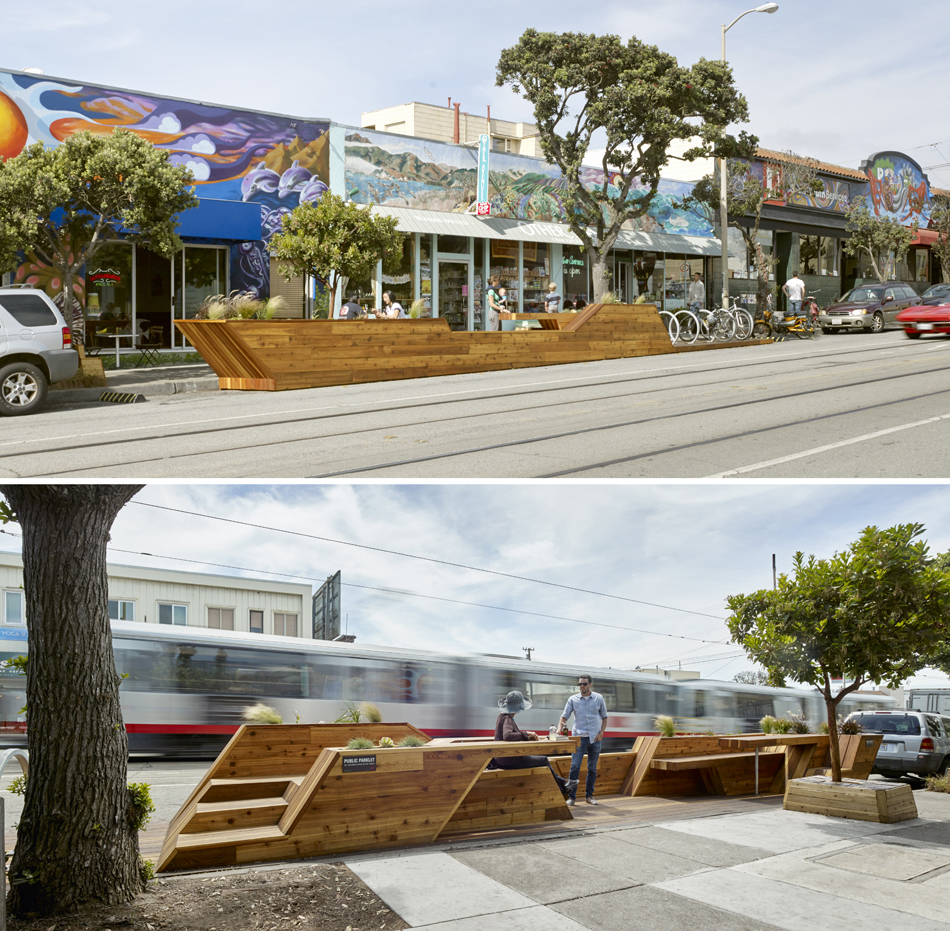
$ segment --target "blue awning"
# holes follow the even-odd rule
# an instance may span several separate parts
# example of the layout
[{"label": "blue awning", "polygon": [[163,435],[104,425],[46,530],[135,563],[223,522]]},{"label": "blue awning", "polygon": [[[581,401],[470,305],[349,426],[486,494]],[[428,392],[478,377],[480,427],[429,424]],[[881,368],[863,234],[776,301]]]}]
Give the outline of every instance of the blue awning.
[{"label": "blue awning", "polygon": [[179,217],[180,225],[177,231],[179,236],[187,238],[200,238],[239,242],[261,240],[261,204],[236,201],[199,198],[199,205],[184,212]]}]

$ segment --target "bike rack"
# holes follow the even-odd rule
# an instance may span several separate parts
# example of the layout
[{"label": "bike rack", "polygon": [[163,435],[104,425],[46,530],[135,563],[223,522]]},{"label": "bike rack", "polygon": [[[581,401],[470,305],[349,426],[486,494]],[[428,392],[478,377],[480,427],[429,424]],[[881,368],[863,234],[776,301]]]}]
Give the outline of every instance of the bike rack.
[{"label": "bike rack", "polygon": [[12,759],[16,759],[20,766],[23,776],[28,776],[29,764],[29,760],[28,751],[20,748],[12,748],[0,753],[0,779],[6,767]]}]

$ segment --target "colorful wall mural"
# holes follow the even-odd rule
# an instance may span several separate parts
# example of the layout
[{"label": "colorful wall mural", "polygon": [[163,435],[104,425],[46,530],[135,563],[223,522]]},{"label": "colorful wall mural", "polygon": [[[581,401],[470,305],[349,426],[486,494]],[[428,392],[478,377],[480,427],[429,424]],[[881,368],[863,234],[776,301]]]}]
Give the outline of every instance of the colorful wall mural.
[{"label": "colorful wall mural", "polygon": [[[463,212],[475,199],[477,175],[477,149],[362,129],[347,129],[345,151],[345,177],[348,196],[354,202],[449,212]],[[565,220],[563,201],[566,186],[557,167],[537,158],[492,152],[491,156],[489,193],[493,217],[560,222]],[[683,210],[677,203],[693,189],[690,183],[663,180],[647,215],[625,225],[629,229],[708,236],[714,234],[710,225],[700,212]],[[584,169],[583,184],[592,187],[604,184],[603,171],[592,167]]]},{"label": "colorful wall mural", "polygon": [[[0,157],[17,156],[26,145],[39,141],[53,147],[78,131],[105,135],[122,126],[170,153],[170,161],[191,169],[198,197],[259,203],[262,209],[262,235],[265,242],[279,229],[282,217],[301,202],[316,202],[329,185],[329,122],[296,120],[286,117],[74,83],[32,74],[0,72]],[[232,285],[266,292],[270,269],[262,245],[244,248],[232,270]]]},{"label": "colorful wall mural", "polygon": [[883,152],[874,155],[860,167],[869,177],[868,202],[876,216],[895,220],[903,225],[909,225],[915,220],[923,227],[928,227],[931,207],[931,195],[928,180],[917,163],[901,153]]}]

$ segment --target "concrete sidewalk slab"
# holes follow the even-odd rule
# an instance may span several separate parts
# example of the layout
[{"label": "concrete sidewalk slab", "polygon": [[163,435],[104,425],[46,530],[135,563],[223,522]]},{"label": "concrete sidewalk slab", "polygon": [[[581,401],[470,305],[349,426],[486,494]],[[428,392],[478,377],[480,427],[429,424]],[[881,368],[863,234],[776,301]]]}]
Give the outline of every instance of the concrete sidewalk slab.
[{"label": "concrete sidewalk slab", "polygon": [[499,914],[486,915],[421,926],[427,931],[503,931],[560,931],[588,931],[587,927],[544,906],[536,906],[532,908],[506,912]]},{"label": "concrete sidewalk slab", "polygon": [[[585,865],[626,880],[626,885],[650,883],[686,875],[709,866],[695,860],[623,842],[612,835],[595,836],[538,844],[542,848],[566,858],[571,858],[575,865],[571,869],[577,869],[579,865]],[[556,901],[563,900],[566,896],[560,895]]]},{"label": "concrete sidewalk slab", "polygon": [[786,811],[778,809],[773,811],[686,820],[662,823],[656,825],[669,830],[755,848],[775,853],[782,853],[805,848],[823,846],[836,840],[858,838],[888,830],[893,826]]},{"label": "concrete sidewalk slab", "polygon": [[687,859],[706,866],[723,868],[770,856],[772,852],[756,847],[744,846],[695,834],[687,834],[649,825],[636,828],[612,832],[611,837],[622,842]]},{"label": "concrete sidewalk slab", "polygon": [[860,901],[841,895],[839,889],[833,894],[806,888],[786,881],[767,878],[751,873],[748,866],[700,873],[659,884],[666,891],[791,931],[814,931],[818,920],[823,927],[830,927],[838,931],[867,931],[871,929],[899,928],[903,931],[947,931],[947,923],[903,911],[895,901],[893,908]]},{"label": "concrete sidewalk slab", "polygon": [[[932,866],[937,870],[941,867],[933,860],[920,860],[933,855],[928,848],[913,849],[902,845],[879,843],[879,837],[870,842],[842,842],[820,849],[781,855],[738,867],[734,872],[745,873],[849,900],[943,922],[948,916],[944,895],[950,886],[933,885],[934,879],[923,882],[908,882],[911,873],[923,877],[919,870]],[[950,880],[950,874],[945,873],[934,878]],[[894,875],[880,875],[887,870]]]},{"label": "concrete sidewalk slab", "polygon": [[564,901],[574,898],[626,888],[639,882],[624,873],[622,865],[608,871],[603,864],[605,858],[596,852],[603,847],[600,837],[588,837],[581,844],[590,846],[591,858],[580,862],[569,855],[562,856],[550,849],[551,845],[534,844],[453,852],[452,856],[458,861],[541,904]]},{"label": "concrete sidewalk slab", "polygon": [[919,819],[896,829],[892,829],[886,832],[888,837],[918,841],[943,846],[950,846],[950,822],[923,821]]},{"label": "concrete sidewalk slab", "polygon": [[772,925],[651,886],[641,886],[625,890],[554,905],[551,909],[576,921],[591,931],[629,931],[634,928],[638,931],[705,931],[776,931]]},{"label": "concrete sidewalk slab", "polygon": [[410,926],[416,927],[534,907],[537,903],[458,861],[444,852],[394,858],[344,859],[345,864]]},{"label": "concrete sidewalk slab", "polygon": [[140,394],[146,397],[161,397],[200,391],[219,391],[219,379],[207,364],[192,363],[140,369],[125,369],[106,371],[106,387],[88,388],[51,389],[47,397],[47,404],[63,404],[98,401],[101,394],[105,391]]}]

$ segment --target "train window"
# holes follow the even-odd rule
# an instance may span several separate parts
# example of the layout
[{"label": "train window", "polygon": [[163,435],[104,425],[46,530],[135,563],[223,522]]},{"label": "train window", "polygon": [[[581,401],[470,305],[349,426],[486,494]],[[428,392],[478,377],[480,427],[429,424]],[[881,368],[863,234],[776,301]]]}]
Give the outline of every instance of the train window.
[{"label": "train window", "polygon": [[753,720],[757,723],[763,716],[774,714],[773,698],[768,694],[745,692],[736,693],[737,717]]},{"label": "train window", "polygon": [[445,700],[447,677],[444,667],[440,665],[407,663],[383,660],[375,661],[360,658],[359,665],[351,666],[342,685],[342,698],[349,701],[392,702],[412,703],[417,702],[440,702]]}]

